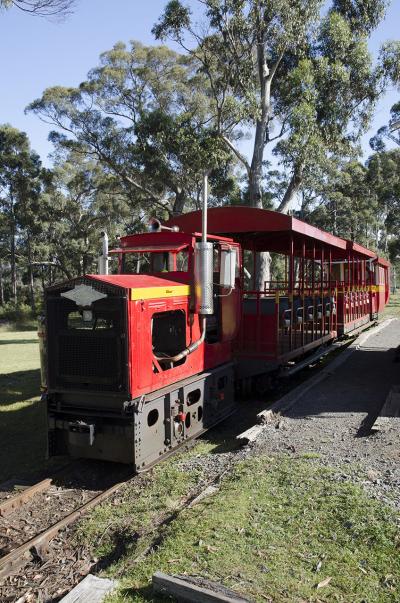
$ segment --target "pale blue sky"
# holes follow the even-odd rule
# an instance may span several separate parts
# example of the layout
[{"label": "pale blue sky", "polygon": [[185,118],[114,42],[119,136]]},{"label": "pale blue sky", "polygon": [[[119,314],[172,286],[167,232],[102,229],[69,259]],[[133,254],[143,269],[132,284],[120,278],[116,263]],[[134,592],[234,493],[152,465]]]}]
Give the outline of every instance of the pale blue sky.
[{"label": "pale blue sky", "polygon": [[[24,115],[24,109],[28,103],[40,96],[44,89],[52,85],[75,86],[85,79],[88,70],[96,65],[100,53],[110,48],[118,41],[139,40],[146,44],[156,43],[150,31],[161,13],[167,0],[77,0],[75,13],[60,24],[25,14],[15,8],[0,14],[0,123],[8,123],[26,132],[30,138],[32,146],[41,156],[44,162],[48,163],[47,156],[52,148],[47,139],[49,127],[33,115]],[[393,0],[385,20],[372,37],[370,47],[375,55],[384,39],[398,39],[400,28],[400,0]],[[390,107],[400,96],[397,91],[391,90],[380,103],[369,135],[364,137],[363,148],[369,153],[368,141],[371,134],[388,120]]]}]

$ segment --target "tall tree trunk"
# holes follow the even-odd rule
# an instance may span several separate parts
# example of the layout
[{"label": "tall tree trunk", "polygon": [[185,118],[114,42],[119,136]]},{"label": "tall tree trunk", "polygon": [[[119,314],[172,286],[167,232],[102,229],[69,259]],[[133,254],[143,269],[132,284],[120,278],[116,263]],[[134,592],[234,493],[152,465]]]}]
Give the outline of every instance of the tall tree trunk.
[{"label": "tall tree trunk", "polygon": [[264,152],[266,131],[267,127],[266,116],[263,116],[262,119],[257,121],[252,160],[250,168],[249,181],[249,202],[251,207],[263,208],[262,199],[262,189],[261,184],[262,178],[263,158]]},{"label": "tall tree trunk", "polygon": [[296,166],[285,193],[283,198],[277,210],[282,213],[287,213],[291,208],[296,195],[300,189],[302,182],[302,166],[298,167]]},{"label": "tall tree trunk", "polygon": [[172,211],[173,216],[179,215],[182,214],[185,206],[186,199],[186,195],[184,190],[180,189],[176,192],[175,199]]},{"label": "tall tree trunk", "polygon": [[11,256],[10,260],[11,264],[11,296],[13,301],[16,306],[17,302],[17,284],[16,261],[16,231],[15,222],[13,219],[11,229],[11,237],[10,246]]},{"label": "tall tree trunk", "polygon": [[[267,120],[268,114],[266,108],[263,112],[262,119],[257,121],[255,138],[252,161],[250,169],[249,180],[249,199],[251,207],[259,208],[263,209],[262,194],[262,188],[261,184],[262,180],[263,159],[267,126]],[[256,278],[255,280],[256,290],[260,291],[264,290],[266,285],[271,279],[271,257],[269,252],[258,252],[256,260]]]},{"label": "tall tree trunk", "polygon": [[[262,39],[257,46],[257,59],[261,98],[261,117],[257,120],[253,153],[249,176],[249,199],[251,207],[263,208],[262,197],[262,175],[264,151],[269,118],[271,106],[271,100],[270,96],[271,88],[271,80],[268,79],[269,73],[265,55],[264,41]],[[258,252],[256,260],[256,287],[258,291],[262,291],[271,278],[271,257],[269,252]]]},{"label": "tall tree trunk", "polygon": [[28,252],[29,274],[29,287],[30,293],[31,307],[34,313],[36,313],[35,295],[34,292],[34,277],[32,261],[33,261],[30,242],[28,237],[28,242],[27,246]]},{"label": "tall tree trunk", "polygon": [[3,306],[5,302],[4,295],[4,291],[3,272],[3,266],[4,265],[0,264],[0,305],[2,305]]}]

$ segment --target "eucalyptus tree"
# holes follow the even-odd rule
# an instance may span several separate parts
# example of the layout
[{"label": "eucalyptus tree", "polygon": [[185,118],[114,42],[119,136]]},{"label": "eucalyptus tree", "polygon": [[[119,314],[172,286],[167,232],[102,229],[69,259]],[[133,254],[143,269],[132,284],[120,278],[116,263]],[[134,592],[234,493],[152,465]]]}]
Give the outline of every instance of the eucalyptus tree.
[{"label": "eucalyptus tree", "polygon": [[228,193],[233,182],[229,172],[231,154],[209,126],[210,119],[207,83],[192,59],[181,55],[165,47],[147,47],[133,41],[129,48],[120,43],[101,56],[100,65],[89,73],[87,80],[77,88],[52,87],[46,90],[41,98],[33,102],[27,109],[57,128],[50,136],[56,146],[87,156],[101,163],[105,173],[117,176],[131,199],[132,205],[150,213],[156,211],[163,214],[180,213],[186,204],[197,204],[202,173],[206,169],[211,169],[211,178]]},{"label": "eucalyptus tree", "polygon": [[43,285],[59,277],[70,278],[74,275],[97,271],[96,262],[100,252],[100,232],[106,230],[112,242],[127,229],[134,228],[141,217],[131,210],[131,200],[117,178],[112,174],[106,174],[98,162],[73,151],[57,158],[53,171],[51,180],[42,194],[40,221],[42,228],[41,235],[36,238],[36,247],[40,252],[44,267],[48,264],[47,277],[43,279]]},{"label": "eucalyptus tree", "polygon": [[17,247],[24,233],[27,238],[29,250],[30,236],[36,227],[35,218],[39,209],[43,172],[39,156],[31,150],[29,141],[26,134],[6,124],[0,126],[0,207],[3,223],[3,246],[7,250],[6,254],[9,258],[11,278],[11,295],[13,302],[17,304]]},{"label": "eucalyptus tree", "polygon": [[380,240],[379,242],[381,251],[386,254],[390,253],[392,261],[396,259],[397,251],[393,254],[393,249],[398,248],[400,239],[399,233],[400,231],[400,149],[396,149],[376,152],[370,156],[367,162],[367,178],[369,185],[375,196],[378,207],[378,211],[382,218],[382,223],[380,231]]},{"label": "eucalyptus tree", "polygon": [[[158,39],[170,39],[177,43],[200,64],[200,69],[207,77],[213,97],[215,128],[221,139],[235,154],[244,167],[248,178],[249,205],[262,208],[262,188],[264,148],[286,132],[286,120],[282,119],[279,133],[275,135],[272,130],[277,117],[275,105],[283,74],[287,74],[300,57],[305,55],[313,30],[318,22],[322,0],[240,0],[206,0],[199,2],[204,8],[204,21],[198,27],[194,24],[190,8],[177,0],[173,0],[168,3],[162,16],[152,31]],[[243,129],[251,129],[254,137],[250,162],[236,144],[243,134]]]},{"label": "eucalyptus tree", "polygon": [[[207,76],[213,99],[214,125],[219,136],[242,164],[247,177],[249,193],[248,201],[251,206],[263,207],[263,181],[266,149],[270,158],[274,153],[286,172],[286,186],[278,200],[278,211],[289,212],[300,189],[316,170],[323,172],[331,158],[357,157],[356,143],[367,127],[375,102],[384,89],[395,62],[396,48],[385,49],[377,65],[373,66],[367,47],[367,38],[384,16],[386,0],[371,0],[361,3],[356,0],[332,0],[328,3],[316,0],[199,0],[203,18],[197,26],[190,8],[179,0],[170,0],[153,31],[157,38],[173,40],[200,64],[200,71]],[[269,255],[261,254],[259,258],[258,286],[268,279]],[[253,143],[249,159],[240,150],[238,143],[245,133],[250,133]]]},{"label": "eucalyptus tree", "polygon": [[[389,77],[394,77],[400,54],[395,42],[383,48],[378,65],[373,67],[367,47],[367,38],[384,16],[387,0],[333,0],[329,3],[312,0],[198,0],[203,10],[203,20],[197,27],[190,8],[178,0],[170,0],[153,31],[158,39],[172,39],[200,63],[202,72],[206,74],[213,94],[215,127],[221,138],[240,160],[248,176],[250,206],[262,207],[262,183],[265,148],[275,141],[280,141],[273,150],[290,175],[287,188],[279,203],[279,212],[289,210],[307,172],[324,163],[327,154],[335,154],[341,157],[355,155],[354,145],[365,130],[375,102],[384,89]],[[235,145],[244,130],[250,130],[254,140],[250,161]]]},{"label": "eucalyptus tree", "polygon": [[380,152],[386,150],[386,141],[389,140],[399,146],[400,146],[400,101],[391,106],[390,117],[388,124],[379,128],[375,136],[371,138],[370,143],[371,148],[375,151]]},{"label": "eucalyptus tree", "polygon": [[[368,168],[359,161],[332,161],[328,178],[325,178],[318,183],[314,180],[311,194],[302,216],[315,225],[343,238],[354,240],[372,249],[378,249],[380,242],[380,235],[384,222],[384,218],[378,198],[369,178]],[[304,186],[303,193],[307,194],[307,188]]]}]

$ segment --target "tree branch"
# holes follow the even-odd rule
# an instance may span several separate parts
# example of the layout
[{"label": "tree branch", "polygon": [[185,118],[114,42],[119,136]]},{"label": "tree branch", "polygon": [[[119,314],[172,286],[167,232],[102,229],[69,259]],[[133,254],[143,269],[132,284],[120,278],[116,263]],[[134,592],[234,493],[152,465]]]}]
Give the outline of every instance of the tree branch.
[{"label": "tree branch", "polygon": [[240,152],[224,134],[220,134],[221,138],[225,143],[241,162],[244,166],[249,176],[251,169],[249,164],[245,157],[240,153]]}]

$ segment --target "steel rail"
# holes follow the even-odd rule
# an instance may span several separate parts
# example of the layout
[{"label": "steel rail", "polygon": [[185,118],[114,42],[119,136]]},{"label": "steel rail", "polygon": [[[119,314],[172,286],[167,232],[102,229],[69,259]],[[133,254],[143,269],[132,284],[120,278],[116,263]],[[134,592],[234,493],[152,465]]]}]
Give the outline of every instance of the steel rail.
[{"label": "steel rail", "polygon": [[[50,478],[46,478],[30,486],[28,485],[22,487],[21,492],[15,494],[9,498],[0,501],[0,517],[5,517],[14,512],[28,502],[32,498],[38,494],[47,490],[53,483],[55,477],[70,467],[74,466],[76,462],[71,462],[61,466],[53,472],[53,476]],[[5,486],[9,486],[9,484],[13,483],[15,488],[15,483],[12,479],[1,485]]]},{"label": "steel rail", "polygon": [[36,495],[47,490],[52,484],[52,478],[47,478],[31,486],[26,487],[19,493],[5,500],[0,502],[0,517],[5,517],[9,515],[21,507]]},{"label": "steel rail", "polygon": [[62,530],[74,522],[91,509],[109,497],[122,486],[127,483],[127,479],[114,485],[92,498],[83,505],[40,533],[11,551],[0,559],[0,579],[6,578],[10,573],[19,568],[26,563],[33,557],[32,552],[45,554],[46,548],[51,540]]}]

